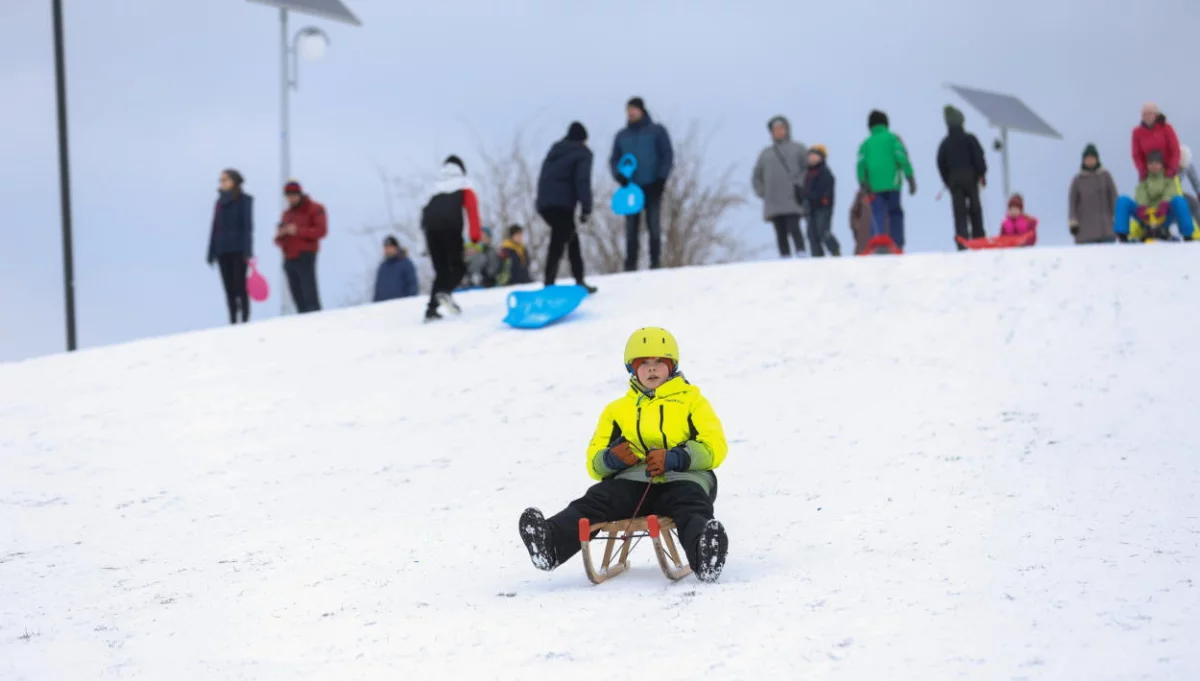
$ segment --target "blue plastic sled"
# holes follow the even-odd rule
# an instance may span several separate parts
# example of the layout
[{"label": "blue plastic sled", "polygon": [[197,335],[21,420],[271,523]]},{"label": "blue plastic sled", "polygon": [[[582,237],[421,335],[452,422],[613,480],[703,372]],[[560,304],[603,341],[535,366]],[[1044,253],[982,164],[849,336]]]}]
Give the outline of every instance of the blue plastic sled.
[{"label": "blue plastic sled", "polygon": [[[613,212],[618,215],[635,215],[640,213],[643,209],[645,201],[645,196],[641,186],[631,183],[620,188],[613,195],[611,205]],[[636,158],[631,154],[626,154],[618,161],[617,168],[618,173],[627,179],[631,179],[638,165]]]},{"label": "blue plastic sled", "polygon": [[516,291],[508,295],[508,313],[503,321],[514,328],[529,329],[542,328],[566,316],[578,307],[588,294],[584,287],[577,285],[559,286],[555,285],[532,291]]}]

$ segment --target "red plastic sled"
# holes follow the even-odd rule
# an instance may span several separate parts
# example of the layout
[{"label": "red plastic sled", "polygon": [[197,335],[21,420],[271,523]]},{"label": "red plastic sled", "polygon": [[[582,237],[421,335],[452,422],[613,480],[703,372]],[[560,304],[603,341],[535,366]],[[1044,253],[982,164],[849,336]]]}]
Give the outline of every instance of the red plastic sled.
[{"label": "red plastic sled", "polygon": [[1000,235],[993,237],[985,237],[973,239],[965,239],[960,236],[956,237],[956,241],[969,250],[1001,248],[1009,248],[1026,246],[1035,236],[1035,232],[1027,232],[1026,234],[1018,235]]},{"label": "red plastic sled", "polygon": [[903,252],[889,235],[881,234],[872,237],[864,247],[863,252],[857,255],[902,254]]}]

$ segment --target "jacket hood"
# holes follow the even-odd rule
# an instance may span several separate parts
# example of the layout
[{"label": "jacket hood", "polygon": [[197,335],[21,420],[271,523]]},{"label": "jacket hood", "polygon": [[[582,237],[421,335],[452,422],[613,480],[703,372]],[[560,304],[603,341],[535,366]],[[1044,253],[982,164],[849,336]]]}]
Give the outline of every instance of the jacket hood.
[{"label": "jacket hood", "polygon": [[776,123],[782,123],[785,127],[787,132],[784,138],[790,140],[791,138],[791,128],[789,119],[782,115],[776,115],[768,120],[767,125],[768,131],[771,131]]},{"label": "jacket hood", "polygon": [[451,193],[462,190],[471,188],[471,185],[462,168],[456,164],[447,162],[440,169],[438,179],[435,181],[432,195]]}]

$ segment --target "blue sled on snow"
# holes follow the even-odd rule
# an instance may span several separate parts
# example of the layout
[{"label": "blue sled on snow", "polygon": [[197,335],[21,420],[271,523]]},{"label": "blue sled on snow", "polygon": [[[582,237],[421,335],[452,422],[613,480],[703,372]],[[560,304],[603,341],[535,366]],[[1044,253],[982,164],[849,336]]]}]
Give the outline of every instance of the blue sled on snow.
[{"label": "blue sled on snow", "polygon": [[529,329],[542,328],[564,317],[576,309],[587,296],[587,289],[578,285],[559,286],[555,285],[538,290],[528,291],[518,291],[508,294],[508,313],[503,321],[514,328]]}]

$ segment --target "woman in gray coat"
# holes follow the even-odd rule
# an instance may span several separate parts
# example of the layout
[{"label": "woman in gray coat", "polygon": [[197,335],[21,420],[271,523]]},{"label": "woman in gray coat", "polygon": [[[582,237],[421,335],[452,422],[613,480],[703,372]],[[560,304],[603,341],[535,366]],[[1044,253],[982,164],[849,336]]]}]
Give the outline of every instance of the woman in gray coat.
[{"label": "woman in gray coat", "polygon": [[788,240],[789,234],[794,242],[797,254],[805,253],[805,246],[800,224],[803,208],[798,194],[807,168],[807,150],[804,145],[791,139],[790,123],[784,116],[776,116],[767,123],[772,136],[772,144],[760,153],[752,174],[752,186],[757,196],[763,200],[763,212],[765,220],[773,223],[781,257],[791,256]]},{"label": "woman in gray coat", "polygon": [[1116,185],[1108,171],[1101,166],[1095,144],[1088,144],[1084,151],[1081,170],[1071,184],[1069,195],[1069,225],[1076,244],[1112,243],[1116,240],[1113,229],[1115,206],[1118,196]]}]

